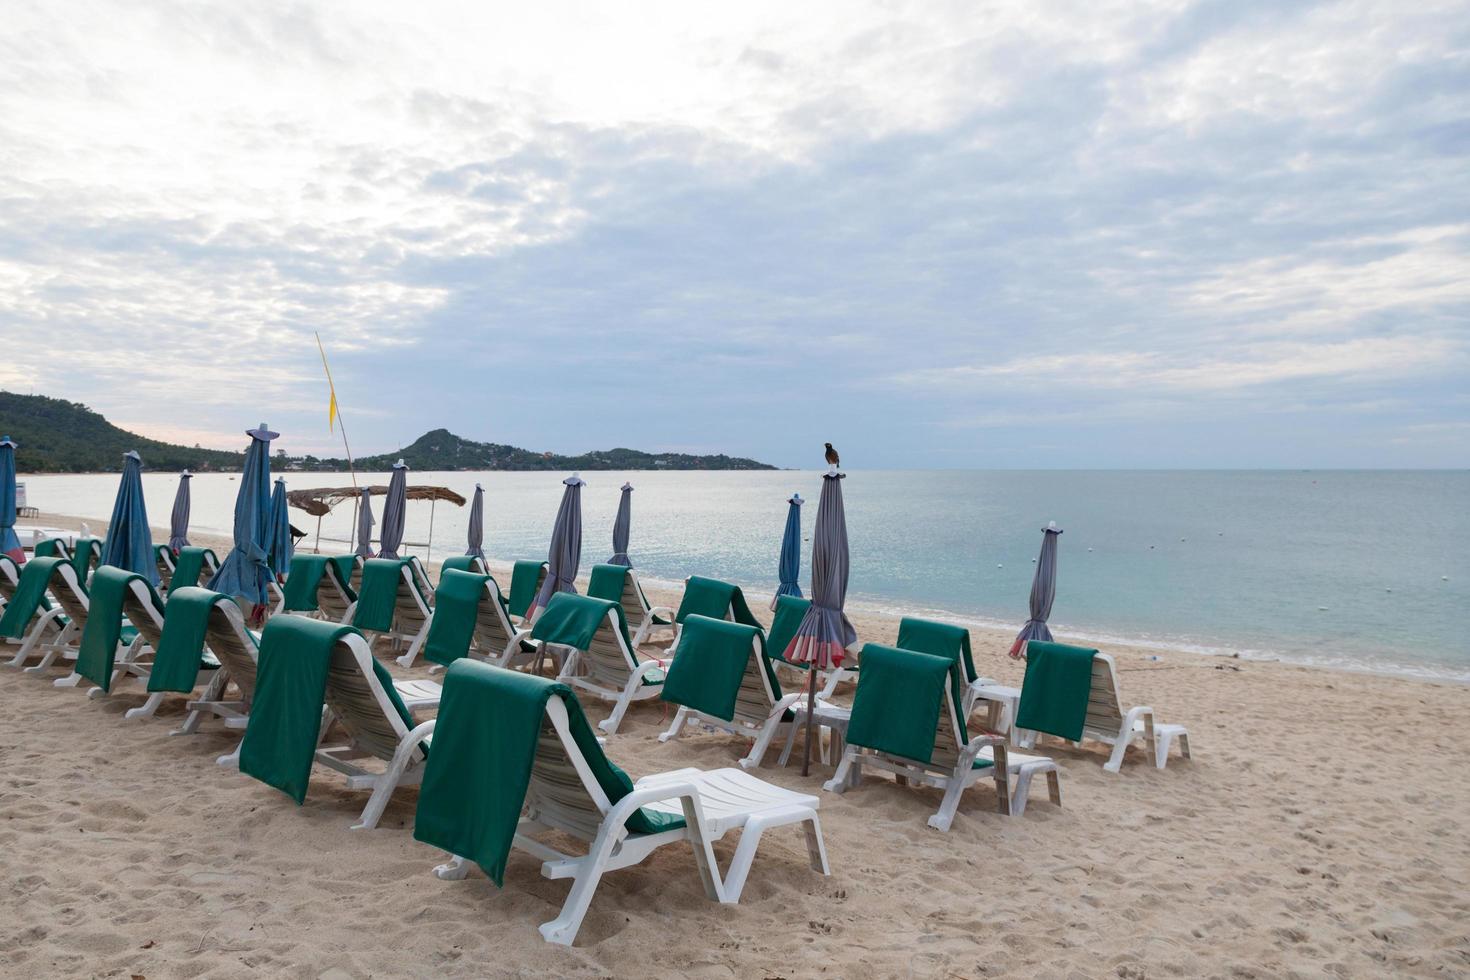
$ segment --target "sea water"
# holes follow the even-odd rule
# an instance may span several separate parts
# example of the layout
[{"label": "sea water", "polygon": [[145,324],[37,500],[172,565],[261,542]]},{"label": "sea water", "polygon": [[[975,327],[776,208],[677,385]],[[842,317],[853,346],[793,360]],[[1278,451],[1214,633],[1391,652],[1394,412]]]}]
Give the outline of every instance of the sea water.
[{"label": "sea water", "polygon": [[[842,482],[851,550],[849,601],[854,607],[897,613],[920,613],[1016,629],[1024,620],[1042,529],[1050,520],[1062,527],[1052,628],[1061,636],[1470,680],[1470,471],[873,471],[851,470]],[[610,556],[613,519],[624,480],[634,484],[630,554],[644,578],[675,583],[691,573],[723,578],[767,594],[774,589],[787,498],[796,491],[804,497],[801,583],[808,590],[811,534],[822,482],[820,472],[591,472],[584,475],[582,572]],[[444,485],[470,498],[477,481],[486,488],[485,549],[494,560],[545,557],[565,473],[414,473],[410,483]],[[110,513],[116,475],[29,476],[29,501],[46,512],[105,517]],[[408,506],[406,541],[428,542],[432,515],[432,558],[463,552],[469,508],[415,501]],[[200,474],[192,480],[194,529],[229,535],[237,482],[225,474]],[[177,480],[174,475],[144,473],[145,494],[152,524],[166,526]],[[322,551],[345,551],[354,512],[349,501],[321,522]],[[286,473],[291,489],[351,484],[346,474]],[[293,509],[293,524],[310,533],[301,546],[309,550],[316,540],[317,520]],[[358,474],[360,482],[387,483],[387,474]]]}]

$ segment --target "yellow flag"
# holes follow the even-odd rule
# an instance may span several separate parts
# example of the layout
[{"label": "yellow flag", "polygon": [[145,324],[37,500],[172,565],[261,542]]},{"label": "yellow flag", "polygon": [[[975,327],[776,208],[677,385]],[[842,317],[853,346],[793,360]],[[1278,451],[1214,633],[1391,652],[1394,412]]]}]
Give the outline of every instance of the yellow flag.
[{"label": "yellow flag", "polygon": [[334,431],[334,425],[338,415],[338,406],[335,389],[325,355],[324,349],[320,340],[319,333],[316,338],[329,385],[329,431]]}]

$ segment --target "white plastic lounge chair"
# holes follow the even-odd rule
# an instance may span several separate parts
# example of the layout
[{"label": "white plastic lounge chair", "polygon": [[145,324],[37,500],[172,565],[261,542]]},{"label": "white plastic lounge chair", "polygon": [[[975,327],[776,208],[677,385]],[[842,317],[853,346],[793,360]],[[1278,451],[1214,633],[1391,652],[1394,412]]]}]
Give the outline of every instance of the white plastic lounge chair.
[{"label": "white plastic lounge chair", "polygon": [[[467,649],[452,651],[453,655],[462,655],[499,667],[509,669],[538,665],[544,657],[541,649],[530,646],[531,629],[513,627],[496,580],[487,575],[477,591],[470,641]],[[430,673],[437,673],[447,666],[435,649],[442,642],[435,633],[454,625],[453,619],[466,611],[455,601],[458,589],[472,580],[444,581],[447,573],[441,574],[440,586],[442,599],[435,610],[425,647],[428,658],[436,661],[430,668]]]},{"label": "white plastic lounge chair", "polygon": [[[14,595],[19,582],[21,569],[8,555],[0,554],[0,615],[2,615]],[[27,633],[37,620],[49,607],[49,600],[43,600],[32,616],[30,623],[26,624]],[[18,638],[0,637],[0,644],[17,645],[23,642],[24,636]],[[53,619],[49,628],[53,632],[58,632],[64,627],[64,623]]]},{"label": "white plastic lounge chair", "polygon": [[[1156,723],[1153,707],[1146,706],[1123,707],[1114,659],[1108,654],[1094,651],[1091,684],[1082,739],[1092,739],[1113,747],[1110,756],[1104,766],[1105,772],[1119,773],[1129,745],[1141,742],[1145,745],[1155,767],[1165,769],[1171,747],[1177,740],[1182,758],[1191,759],[1188,729],[1182,725]],[[1018,733],[1021,746],[1028,749],[1037,745],[1039,733],[1022,729]]]},{"label": "white plastic lounge chair", "polygon": [[[616,733],[631,702],[657,698],[661,692],[667,660],[637,657],[627,632],[621,606],[615,603],[567,593],[556,593],[539,617],[531,638],[541,641],[550,651],[562,651],[562,664],[557,680],[613,704],[612,713],[596,726],[609,736]],[[556,632],[547,628],[554,604],[595,604],[602,609],[596,631],[584,648],[560,641]]]},{"label": "white plastic lounge chair", "polygon": [[[188,703],[189,714],[180,729],[170,734],[195,734],[205,716],[219,717],[227,730],[243,731],[248,725],[250,705],[254,698],[258,655],[258,635],[246,627],[243,613],[238,605],[226,596],[213,603],[206,633],[206,646],[222,666],[199,699]],[[439,685],[427,681],[394,679],[393,685],[406,707],[411,710],[436,706],[440,693]],[[234,750],[216,760],[219,765],[238,765],[239,749],[238,743]],[[235,696],[226,698],[232,686]]]},{"label": "white plastic lounge chair", "polygon": [[[205,635],[205,645],[221,665],[198,700],[187,702],[188,714],[181,728],[170,734],[196,734],[205,715],[221,718],[225,729],[243,731],[248,724],[249,706],[254,696],[258,643],[258,636],[247,628],[242,610],[232,598],[221,596],[212,605]],[[220,765],[237,765],[239,748],[237,743],[236,749],[216,760]],[[236,696],[230,699],[225,696],[232,685]]]},{"label": "white plastic lounge chair", "polygon": [[[757,768],[781,725],[791,726],[794,719],[791,709],[805,696],[800,692],[783,695],[765,651],[764,638],[759,628],[713,620],[702,616],[689,616],[681,636],[681,648],[669,666],[663,694],[665,699],[679,704],[674,720],[666,731],[658,736],[660,742],[666,742],[679,737],[689,725],[704,724],[753,739],[749,753],[738,762],[746,770]],[[742,644],[746,653],[745,664],[734,699],[732,717],[726,718],[686,705],[675,696],[675,692],[686,687],[680,683],[679,672],[705,670],[705,655],[719,656],[722,642]]]},{"label": "white plastic lounge chair", "polygon": [[624,578],[622,594],[620,600],[628,623],[637,625],[632,634],[632,642],[635,648],[639,648],[647,641],[654,638],[655,633],[674,632],[676,627],[673,621],[674,611],[668,606],[652,607],[647,598],[635,569],[628,567]]},{"label": "white plastic lounge chair", "polygon": [[[301,757],[303,735],[313,745],[311,761],[346,776],[347,789],[373,791],[354,830],[375,827],[395,787],[415,784],[421,779],[427,738],[433,724],[413,725],[412,707],[438,707],[441,686],[431,681],[410,682],[414,700],[398,697],[399,687],[375,659],[365,638],[355,629],[287,615],[271,620],[262,632],[260,656],[250,720],[240,754],[241,770],[287,792],[299,801],[304,800],[310,765],[297,777],[289,776]],[[320,726],[308,721],[315,699],[311,690],[300,685],[313,684],[318,677],[323,679]],[[345,735],[343,742],[326,743],[335,723]],[[371,758],[387,764],[379,769],[361,764]],[[288,773],[288,782],[279,781],[282,773]]]},{"label": "white plastic lounge chair", "polygon": [[[338,557],[306,556],[293,556],[293,572],[288,578],[275,612],[307,616],[331,622],[341,623],[348,620],[357,596],[351,584],[350,573],[344,573]],[[309,566],[319,559],[323,563],[317,579],[313,598],[315,608],[307,608],[313,604],[305,595],[295,600],[302,608],[287,608],[287,603],[291,598],[292,575],[299,576],[297,593],[304,591],[311,575],[315,570]]]},{"label": "white plastic lounge chair", "polygon": [[[16,654],[9,662],[9,666],[21,667],[34,655],[41,655],[40,663],[23,668],[26,673],[43,673],[59,658],[75,660],[82,631],[85,626],[89,604],[87,592],[81,584],[71,563],[64,560],[55,566],[51,574],[49,587],[54,606],[35,617]],[[127,630],[123,639],[131,641],[133,631]]]},{"label": "white plastic lounge chair", "polygon": [[[334,720],[345,732],[346,741],[317,747],[316,762],[345,775],[348,790],[373,790],[358,822],[351,829],[374,829],[396,786],[417,784],[422,776],[423,752],[418,748],[432,729],[432,722],[423,723],[411,730],[394,707],[374,669],[373,655],[365,638],[349,634],[334,648],[326,686],[326,712],[322,727],[324,740]],[[443,690],[438,683],[424,680],[393,683],[408,710],[437,707]],[[366,768],[358,762],[370,757],[388,763],[380,772]]]},{"label": "white plastic lounge chair", "polygon": [[[512,846],[542,861],[541,874],[548,879],[572,878],[572,886],[558,916],[538,928],[546,942],[572,945],[603,874],[642,863],[660,846],[689,842],[708,898],[727,904],[738,903],[763,832],[773,827],[799,823],[805,831],[810,866],[824,875],[830,873],[818,816],[819,798],[779,788],[735,768],[706,771],[689,768],[643,777],[615,802],[602,787],[626,780],[621,771],[610,777],[611,765],[591,738],[579,706],[572,717],[562,696],[546,698],[542,734],[538,740],[524,802],[524,816],[516,828]],[[727,871],[721,876],[711,844],[735,829],[742,832]],[[555,831],[588,844],[585,855],[564,853],[532,836]],[[433,869],[437,878],[459,881],[467,876],[471,861],[453,854],[450,861]],[[642,814],[653,832],[629,831],[628,822]]]},{"label": "white plastic lounge chair", "polygon": [[[1009,777],[1011,770],[1004,737],[986,734],[969,737],[962,712],[964,687],[959,662],[916,652],[869,644],[864,649],[862,670],[853,709],[854,721],[866,708],[863,697],[871,690],[877,695],[877,711],[883,712],[882,692],[895,672],[913,669],[940,671],[945,677],[929,761],[925,761],[858,745],[849,740],[835,774],[823,788],[840,794],[859,781],[864,766],[885,770],[913,783],[937,787],[945,791],[939,810],[927,820],[930,827],[947,832],[951,827],[963,791],[982,779],[994,780],[998,809],[1001,814],[1018,815],[1024,808],[1024,797],[1013,803]],[[1053,764],[1049,771],[1054,801],[1060,802]],[[858,734],[850,729],[849,738]]]},{"label": "white plastic lounge chair", "polygon": [[[372,622],[364,615],[372,603],[386,601],[384,597],[369,595],[359,588],[357,600],[351,605],[348,621],[363,633],[377,654],[385,640],[395,653],[407,643],[407,650],[397,659],[401,666],[412,667],[431,625],[432,610],[420,589],[409,561],[385,559],[370,559],[369,563],[391,562],[398,566],[391,618]],[[363,579],[368,589],[376,588],[369,573],[369,565],[365,563]]]}]

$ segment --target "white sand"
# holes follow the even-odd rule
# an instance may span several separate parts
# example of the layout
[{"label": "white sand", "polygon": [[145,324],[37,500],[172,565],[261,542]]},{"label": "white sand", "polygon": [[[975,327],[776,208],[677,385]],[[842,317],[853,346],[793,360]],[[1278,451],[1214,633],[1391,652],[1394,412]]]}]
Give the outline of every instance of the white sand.
[{"label": "white sand", "polygon": [[[213,723],[195,737],[169,738],[184,712],[178,696],[147,722],[121,718],[143,695],[129,687],[103,702],[6,669],[0,676],[0,973],[9,976],[499,976],[503,975],[791,977],[988,976],[1470,976],[1470,687],[1174,654],[1154,664],[1140,651],[1109,647],[1120,663],[1125,698],[1191,727],[1196,759],[1156,771],[1132,751],[1120,776],[1103,773],[1104,749],[1047,747],[1063,766],[1063,809],[1048,804],[1040,787],[1022,819],[998,816],[987,784],[968,792],[950,834],[926,827],[940,795],[873,776],[844,796],[822,793],[822,817],[834,875],[810,873],[797,831],[769,833],[738,907],[706,902],[687,851],[669,847],[645,865],[604,878],[575,948],[543,944],[535,927],[554,916],[569,886],[540,878],[537,861],[513,855],[502,892],[475,871],[467,882],[438,882],[428,871],[443,855],[410,837],[416,789],[400,790],[378,831],[348,831],[366,799],[319,769],[304,807],[212,761],[235,742]],[[683,766],[732,766],[746,743],[724,735],[700,734],[666,746],[654,740],[666,718],[658,701],[635,705],[607,753],[634,776]],[[1019,667],[1004,656],[1008,635],[977,633],[979,669],[1018,683]],[[831,770],[775,769],[773,752],[760,776],[812,792]],[[865,616],[856,623],[864,640],[892,641],[897,621]]]}]

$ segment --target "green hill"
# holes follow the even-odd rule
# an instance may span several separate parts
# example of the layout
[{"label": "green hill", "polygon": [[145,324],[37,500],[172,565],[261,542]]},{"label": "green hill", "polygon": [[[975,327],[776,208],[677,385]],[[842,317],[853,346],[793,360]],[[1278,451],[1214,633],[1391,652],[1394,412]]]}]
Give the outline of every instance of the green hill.
[{"label": "green hill", "polygon": [[[696,455],[677,453],[650,453],[624,448],[568,455],[532,451],[509,445],[468,440],[441,428],[428,432],[397,452],[357,458],[355,462],[359,470],[376,471],[389,469],[400,457],[414,470],[585,470],[741,470],[772,469],[776,467],[747,458],[731,457],[724,454]],[[345,460],[317,460],[311,468],[346,469]]]},{"label": "green hill", "polygon": [[[0,391],[0,435],[9,434],[19,446],[16,458],[19,473],[74,472],[111,472],[121,470],[121,454],[136,449],[150,470],[237,471],[243,464],[244,453],[178,446],[139,436],[117,427],[84,405],[59,399]],[[359,471],[387,471],[400,456],[415,470],[588,470],[649,469],[692,470],[776,469],[758,461],[724,455],[654,454],[623,448],[572,456],[535,452],[504,444],[469,441],[441,428],[432,430],[398,452],[361,457],[355,461]],[[307,457],[276,457],[272,461],[277,468],[313,471],[346,471],[346,459]]]},{"label": "green hill", "polygon": [[41,396],[0,392],[0,435],[7,434],[17,443],[16,466],[21,473],[121,471],[122,453],[136,449],[149,469],[156,471],[188,469],[201,472],[239,470],[243,464],[243,452],[230,452],[172,445],[133,434],[112,424],[82,404]]}]

